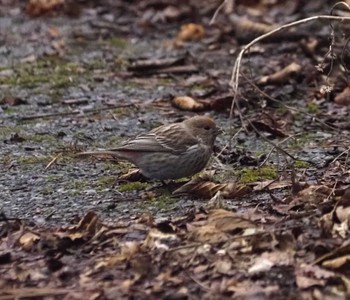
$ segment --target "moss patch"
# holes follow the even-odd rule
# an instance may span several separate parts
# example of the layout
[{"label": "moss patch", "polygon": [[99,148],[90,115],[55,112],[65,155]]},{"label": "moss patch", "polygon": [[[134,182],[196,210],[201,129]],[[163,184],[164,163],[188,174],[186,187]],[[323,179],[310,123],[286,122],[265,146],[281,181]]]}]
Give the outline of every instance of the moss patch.
[{"label": "moss patch", "polygon": [[12,76],[0,77],[0,83],[2,84],[15,85],[24,88],[35,88],[47,83],[51,89],[56,89],[65,88],[74,84],[75,84],[79,74],[84,73],[84,71],[78,64],[66,61],[58,57],[43,57],[32,63],[19,64],[13,68],[17,71]]},{"label": "moss patch", "polygon": [[143,190],[147,188],[149,184],[148,183],[138,182],[129,182],[131,183],[127,183],[120,185],[118,189],[120,192],[124,192],[137,191]]},{"label": "moss patch", "polygon": [[238,170],[238,174],[242,183],[250,183],[262,180],[271,180],[276,179],[278,175],[276,169],[270,166],[266,166],[261,168],[255,169],[243,169],[239,171]]},{"label": "moss patch", "polygon": [[307,168],[311,165],[310,164],[304,161],[296,160],[294,163],[294,167],[299,168]]},{"label": "moss patch", "polygon": [[308,113],[310,113],[314,114],[319,113],[320,110],[317,104],[312,102],[309,102],[307,105],[307,109]]}]

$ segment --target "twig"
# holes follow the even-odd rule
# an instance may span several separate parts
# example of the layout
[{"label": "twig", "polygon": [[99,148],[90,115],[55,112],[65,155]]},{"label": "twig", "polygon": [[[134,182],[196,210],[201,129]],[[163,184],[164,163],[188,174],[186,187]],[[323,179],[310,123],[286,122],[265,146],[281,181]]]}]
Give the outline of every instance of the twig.
[{"label": "twig", "polygon": [[[278,146],[279,146],[284,143],[290,139],[295,137],[299,135],[301,135],[301,133],[297,134],[287,137],[275,145]],[[259,167],[262,167],[267,161],[275,149],[275,147],[272,147],[272,148],[265,159],[264,160],[260,165]]]},{"label": "twig", "polygon": [[212,290],[211,289],[192,276],[188,273],[190,272],[186,272],[188,277],[192,280],[200,287],[204,290],[208,292]]},{"label": "twig", "polygon": [[245,74],[241,73],[241,76],[252,86],[260,93],[265,97],[270,100],[281,105],[286,108],[292,111],[294,111],[307,116],[313,119],[319,123],[330,129],[334,130],[338,130],[338,128],[332,126],[324,122],[318,118],[311,114],[300,110],[291,106],[287,105],[281,101],[270,96],[258,87],[252,80],[248,78]]},{"label": "twig", "polygon": [[346,169],[348,157],[349,157],[350,148],[347,149],[343,151],[332,160],[329,164],[330,165],[336,161],[342,156],[346,153],[347,153],[345,164],[345,169]]},{"label": "twig", "polygon": [[213,16],[209,23],[210,26],[214,23],[217,16],[220,11],[225,5],[229,0],[224,0],[215,11]]},{"label": "twig", "polygon": [[239,82],[240,70],[242,58],[245,52],[257,43],[268,37],[286,29],[307,23],[316,20],[335,20],[342,21],[346,20],[350,21],[350,17],[343,17],[324,15],[318,15],[320,16],[315,16],[307,18],[286,24],[279,27],[269,32],[258,37],[243,47],[239,53],[234,64],[232,71],[231,79],[229,84],[233,90],[233,99],[230,112],[230,119],[233,115],[233,111],[235,106],[239,109],[237,98]]},{"label": "twig", "polygon": [[58,158],[60,158],[62,156],[62,152],[61,152],[53,158],[47,165],[45,168],[46,171],[48,168],[50,168],[50,166],[56,162]]}]

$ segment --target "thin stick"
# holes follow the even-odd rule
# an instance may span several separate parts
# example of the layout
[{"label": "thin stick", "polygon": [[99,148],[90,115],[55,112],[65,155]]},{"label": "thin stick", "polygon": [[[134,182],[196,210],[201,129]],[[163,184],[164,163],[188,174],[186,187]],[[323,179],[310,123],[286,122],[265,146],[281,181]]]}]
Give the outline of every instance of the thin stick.
[{"label": "thin stick", "polygon": [[215,11],[213,16],[209,23],[210,26],[214,23],[217,16],[220,11],[224,6],[228,0],[224,0],[220,5]]},{"label": "thin stick", "polygon": [[229,84],[233,90],[234,96],[233,94],[233,99],[230,112],[230,118],[232,118],[235,105],[238,103],[237,98],[239,82],[240,69],[242,58],[245,52],[254,45],[262,40],[275,34],[286,29],[307,23],[316,20],[331,20],[346,21],[350,21],[350,17],[343,17],[324,15],[318,15],[320,16],[315,16],[307,18],[286,24],[279,27],[269,32],[258,37],[249,43],[250,44],[245,45],[239,53],[234,64],[232,71],[231,79]]},{"label": "thin stick", "polygon": [[286,108],[292,111],[294,111],[307,116],[313,119],[319,123],[330,129],[334,130],[338,130],[339,129],[330,125],[329,125],[318,118],[311,114],[298,109],[291,106],[287,105],[281,101],[270,96],[258,87],[252,80],[248,78],[245,74],[241,73],[241,76],[252,86],[260,93],[265,97],[270,100],[281,105]]}]

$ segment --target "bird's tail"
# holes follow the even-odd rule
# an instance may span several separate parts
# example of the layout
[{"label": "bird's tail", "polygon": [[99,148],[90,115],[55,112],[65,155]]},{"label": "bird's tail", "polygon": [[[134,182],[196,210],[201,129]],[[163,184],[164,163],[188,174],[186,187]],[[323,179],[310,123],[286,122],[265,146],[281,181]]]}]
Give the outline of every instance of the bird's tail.
[{"label": "bird's tail", "polygon": [[92,151],[80,152],[75,154],[76,157],[93,156],[107,156],[105,155],[112,156],[114,158],[121,158],[118,152],[109,150],[95,150],[97,151]]}]

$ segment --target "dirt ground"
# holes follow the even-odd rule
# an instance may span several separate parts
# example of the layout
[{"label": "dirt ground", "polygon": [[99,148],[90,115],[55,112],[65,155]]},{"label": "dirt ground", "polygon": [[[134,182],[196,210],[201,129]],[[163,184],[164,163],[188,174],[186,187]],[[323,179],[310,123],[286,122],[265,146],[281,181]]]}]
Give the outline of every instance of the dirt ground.
[{"label": "dirt ground", "polygon": [[[350,23],[326,20],[310,22],[273,35],[251,47],[243,57],[238,91],[233,105],[233,93],[230,83],[233,65],[242,45],[283,24],[313,16],[330,14],[333,1],[235,1],[232,9],[227,3],[218,13],[213,24],[209,25],[221,2],[217,1],[107,1],[28,1],[0,0],[0,300],[11,299],[346,299],[350,296],[349,249],[350,199],[349,147],[350,135],[349,46],[347,41]],[[206,114],[214,118],[224,131],[216,143],[213,157],[204,175],[166,184],[125,176],[133,166],[104,157],[78,158],[73,154],[88,149],[111,148],[130,138],[163,124],[180,121],[195,114]],[[344,4],[336,7],[332,14],[349,17],[349,11]]]}]

